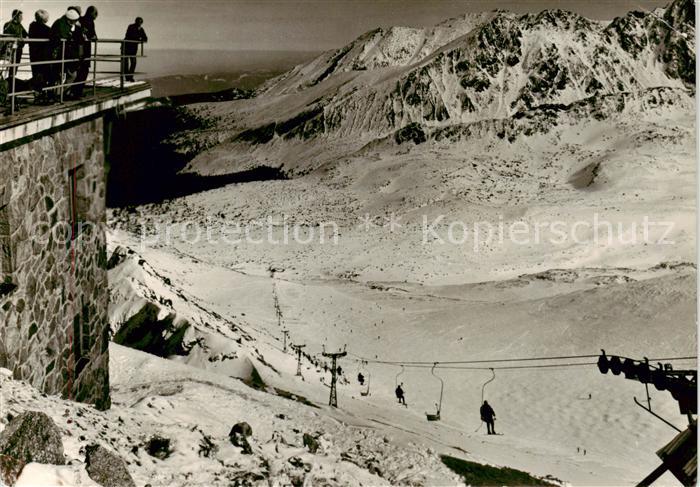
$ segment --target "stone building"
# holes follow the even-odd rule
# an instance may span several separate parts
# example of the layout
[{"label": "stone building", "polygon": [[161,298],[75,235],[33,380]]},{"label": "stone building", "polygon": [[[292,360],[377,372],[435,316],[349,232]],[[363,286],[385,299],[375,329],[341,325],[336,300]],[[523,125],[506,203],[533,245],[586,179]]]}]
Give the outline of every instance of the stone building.
[{"label": "stone building", "polygon": [[12,370],[15,379],[25,380],[44,392],[91,404],[103,409],[109,407],[109,336],[105,230],[105,156],[110,144],[106,139],[115,107],[134,106],[151,94],[149,89],[142,87],[129,93],[120,92],[105,95],[104,99],[85,102],[13,118],[0,126],[0,365]]}]

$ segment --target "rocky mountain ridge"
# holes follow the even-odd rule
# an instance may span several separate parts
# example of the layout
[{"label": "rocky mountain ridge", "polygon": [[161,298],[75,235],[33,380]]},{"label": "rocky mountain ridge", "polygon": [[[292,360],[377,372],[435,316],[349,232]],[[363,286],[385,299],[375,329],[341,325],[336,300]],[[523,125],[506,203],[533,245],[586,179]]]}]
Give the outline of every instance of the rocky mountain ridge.
[{"label": "rocky mountain ridge", "polygon": [[[692,40],[695,34],[693,3],[687,0],[676,0],[663,11],[663,17],[656,13],[634,11],[605,25],[562,10],[551,10],[520,16],[501,11],[467,17],[447,36],[438,25],[428,36],[424,30],[403,28],[381,29],[365,34],[344,48],[331,52],[272,81],[262,91],[260,96],[286,98],[313,89],[317,98],[294,117],[275,121],[274,136],[307,139],[321,135],[383,135],[413,123],[434,127],[466,123],[484,119],[512,117],[521,111],[552,104],[569,104],[586,98],[623,93],[636,93],[659,87],[683,88],[693,95],[695,53]],[[426,55],[439,41],[446,42]],[[333,78],[343,78],[339,87]]]}]

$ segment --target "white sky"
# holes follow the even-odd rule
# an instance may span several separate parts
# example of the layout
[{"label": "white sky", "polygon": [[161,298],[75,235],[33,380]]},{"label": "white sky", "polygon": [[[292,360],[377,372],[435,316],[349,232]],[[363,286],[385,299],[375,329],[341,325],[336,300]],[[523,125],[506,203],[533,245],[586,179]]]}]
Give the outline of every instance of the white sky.
[{"label": "white sky", "polygon": [[[665,5],[666,1],[648,0],[305,0],[95,0],[92,4],[98,7],[97,32],[101,38],[122,37],[128,24],[137,16],[144,17],[151,48],[250,50],[306,50],[317,51],[341,46],[365,32],[380,26],[401,25],[419,26],[432,25],[442,20],[468,12],[485,11],[501,8],[516,12],[539,11],[546,8],[559,8],[576,11],[587,17],[599,19],[610,19],[631,10],[649,9]],[[7,21],[15,7],[23,10],[25,28],[33,20],[35,10],[42,8],[50,12],[52,22],[64,13],[71,1],[41,0],[0,0],[0,19]],[[90,4],[80,4],[84,9]]]}]

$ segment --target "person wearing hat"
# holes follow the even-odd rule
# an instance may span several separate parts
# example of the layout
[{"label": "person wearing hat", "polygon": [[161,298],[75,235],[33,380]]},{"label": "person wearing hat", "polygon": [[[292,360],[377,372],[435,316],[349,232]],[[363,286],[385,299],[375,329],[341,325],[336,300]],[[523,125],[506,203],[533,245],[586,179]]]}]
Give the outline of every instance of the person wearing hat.
[{"label": "person wearing hat", "polygon": [[[16,9],[12,11],[12,16],[11,20],[5,23],[3,29],[3,34],[7,36],[21,39],[25,38],[29,35],[22,24],[23,14],[21,10]],[[21,61],[23,48],[25,43],[21,41],[17,41],[14,60],[12,59],[13,63],[20,63]],[[18,67],[14,67],[9,70],[8,81],[10,87],[11,85],[12,79],[17,71]],[[11,43],[6,43],[3,47],[4,53],[11,45]]]},{"label": "person wearing hat", "polygon": [[[69,8],[64,15],[55,21],[51,28],[52,59],[57,60],[66,59],[64,60],[76,59],[79,54],[78,49],[77,36],[79,33],[78,23],[80,15],[75,8]],[[61,63],[52,64],[52,70],[51,83],[55,85],[62,82],[67,84],[73,83],[76,77],[77,62],[73,61],[64,62],[63,69],[65,78],[61,80]]]},{"label": "person wearing hat", "polygon": [[[35,20],[30,24],[28,32],[29,38],[36,39],[49,39],[51,35],[51,29],[48,25],[49,17],[48,11],[39,9],[35,12]],[[32,83],[34,90],[41,93],[37,96],[43,100],[46,94],[40,90],[47,85],[50,79],[50,65],[32,65]],[[30,63],[49,61],[51,58],[51,45],[47,42],[30,42],[29,47]]]},{"label": "person wearing hat", "polygon": [[[134,81],[133,75],[135,71],[139,44],[136,42],[124,42],[122,48],[122,54],[129,57],[123,59],[124,72],[126,81]],[[134,23],[128,26],[125,37],[125,40],[132,41],[147,42],[148,38],[142,26],[144,21],[141,17],[137,17]]]}]

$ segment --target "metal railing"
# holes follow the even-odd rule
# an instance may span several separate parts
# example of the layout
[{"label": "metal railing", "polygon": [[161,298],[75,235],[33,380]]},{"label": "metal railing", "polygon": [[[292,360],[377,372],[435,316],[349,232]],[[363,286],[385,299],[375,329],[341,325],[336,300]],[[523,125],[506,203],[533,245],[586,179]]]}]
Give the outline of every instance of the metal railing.
[{"label": "metal railing", "polygon": [[[4,46],[7,60],[0,65],[0,72],[4,74],[4,79],[10,81],[6,98],[10,100],[10,113],[14,115],[17,105],[17,98],[31,98],[40,93],[58,92],[58,102],[64,103],[68,88],[81,85],[85,87],[92,86],[92,97],[97,96],[97,86],[118,80],[120,90],[125,89],[125,78],[146,73],[142,72],[127,72],[126,63],[128,59],[144,58],[144,41],[139,41],[120,39],[99,39],[82,42],[84,48],[89,43],[92,51],[89,56],[66,58],[67,46],[75,50],[80,43],[72,40],[62,39],[58,40],[31,38],[19,38],[0,35],[0,46]],[[46,85],[27,90],[16,91],[18,73],[32,72],[32,66],[56,66],[60,64],[60,71],[53,72],[52,78],[48,80]],[[39,43],[46,43],[48,48],[46,52],[52,52],[51,59],[31,62],[29,54],[23,54],[18,63],[16,56],[20,43],[26,44]],[[92,72],[91,80],[68,81],[67,74],[76,73],[82,63],[89,63],[93,68],[88,70],[88,76]],[[118,45],[120,49],[119,54],[109,53],[98,54],[98,45]],[[119,63],[119,70],[98,70],[98,63]],[[125,54],[125,46],[129,44],[138,44],[136,54]]]}]

